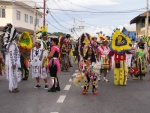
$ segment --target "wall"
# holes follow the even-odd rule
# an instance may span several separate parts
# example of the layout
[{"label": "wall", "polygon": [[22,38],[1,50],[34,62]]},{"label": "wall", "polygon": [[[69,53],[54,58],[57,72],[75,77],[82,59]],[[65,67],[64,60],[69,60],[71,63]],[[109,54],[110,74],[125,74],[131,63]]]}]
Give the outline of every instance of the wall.
[{"label": "wall", "polygon": [[0,18],[0,26],[4,26],[8,23],[12,23],[12,8],[11,4],[6,3],[2,3],[1,1],[0,7],[5,7],[5,13],[6,11],[5,16],[6,14],[5,18]]},{"label": "wall", "polygon": [[[33,10],[25,8],[24,7],[18,6],[15,4],[14,3],[13,13],[14,17],[13,15],[13,23],[16,27],[20,27],[32,30],[34,30],[34,12]],[[19,20],[17,20],[16,15],[16,11],[20,11],[21,13],[21,19]],[[29,15],[28,16],[28,22],[29,23],[25,22],[25,14]],[[32,16],[33,18],[33,22],[31,25],[30,20],[30,16]],[[39,19],[39,22],[41,18],[40,15],[37,14],[37,18]]]}]

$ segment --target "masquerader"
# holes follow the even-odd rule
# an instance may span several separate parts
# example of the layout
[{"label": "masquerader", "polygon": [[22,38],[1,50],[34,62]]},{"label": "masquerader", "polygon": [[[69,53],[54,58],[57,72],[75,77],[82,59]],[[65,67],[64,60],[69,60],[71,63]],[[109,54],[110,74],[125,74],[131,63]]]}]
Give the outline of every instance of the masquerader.
[{"label": "masquerader", "polygon": [[45,49],[44,49],[42,40],[38,39],[37,39],[35,43],[35,47],[32,49],[30,58],[32,67],[32,77],[37,79],[36,80],[37,85],[33,88],[39,88],[41,87],[40,82],[40,78],[42,78],[44,80],[45,84],[45,85],[44,89],[48,89],[47,75],[47,71],[45,65],[44,65],[46,57],[47,58]]},{"label": "masquerader", "polygon": [[22,76],[22,80],[27,80],[29,76],[29,62],[31,50],[33,46],[32,38],[31,37],[29,33],[27,32],[23,32],[20,38],[18,43],[19,43],[20,56],[21,68]]},{"label": "masquerader", "polygon": [[132,54],[129,52],[132,46],[132,44],[131,39],[127,36],[125,34],[121,33],[119,29],[116,29],[113,34],[112,37],[111,47],[112,51],[111,50],[110,55],[114,55],[114,59],[113,59],[115,62],[114,77],[114,85],[127,85],[127,84],[128,68],[126,62],[126,54]]},{"label": "masquerader", "polygon": [[138,71],[137,74],[134,75],[133,79],[136,80],[137,80],[139,76],[141,81],[142,79],[143,81],[143,76],[147,75],[146,74],[146,50],[145,52],[144,48],[145,50],[144,43],[140,43],[139,46],[139,47],[136,51],[136,57],[135,55],[136,63],[136,67]]},{"label": "masquerader", "polygon": [[21,69],[20,60],[20,56],[19,49],[17,44],[18,40],[18,34],[16,30],[11,24],[7,24],[4,29],[5,30],[3,39],[4,43],[3,41],[4,44],[3,44],[5,48],[6,52],[5,67],[6,65],[6,75],[7,79],[9,82],[9,92],[14,93],[15,93],[19,92],[18,87],[18,82],[21,81],[21,76],[20,67]]},{"label": "masquerader", "polygon": [[89,45],[85,56],[84,58],[85,64],[84,71],[83,69],[84,75],[84,81],[82,93],[84,95],[88,92],[90,85],[91,82],[92,90],[93,94],[98,94],[98,80],[96,75],[91,68],[92,67],[92,63],[96,63],[96,60],[92,46]]},{"label": "masquerader", "polygon": [[102,35],[99,37],[102,42],[102,43],[98,48],[99,56],[101,64],[101,72],[105,73],[104,74],[103,82],[104,81],[105,82],[109,82],[109,80],[105,77],[107,76],[107,72],[110,68],[110,64],[109,55],[108,57],[110,50],[109,46],[107,46],[108,42],[108,39],[104,36]]},{"label": "masquerader", "polygon": [[60,48],[61,48],[61,71],[68,71],[68,70],[70,66],[70,61],[69,56],[70,48],[69,39],[68,38],[64,38],[66,39],[62,40],[62,44]]}]

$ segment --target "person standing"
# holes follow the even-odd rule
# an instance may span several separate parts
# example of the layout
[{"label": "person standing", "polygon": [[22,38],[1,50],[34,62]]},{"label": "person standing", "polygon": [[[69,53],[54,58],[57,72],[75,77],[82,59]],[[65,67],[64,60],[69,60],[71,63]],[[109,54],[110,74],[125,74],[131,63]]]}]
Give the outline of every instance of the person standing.
[{"label": "person standing", "polygon": [[51,76],[50,80],[51,78],[51,88],[47,91],[50,92],[54,92],[62,90],[60,89],[59,80],[57,74],[58,73],[60,73],[60,66],[59,57],[60,49],[58,47],[58,38],[51,38],[51,47],[50,54],[48,56],[49,60],[48,67],[48,73],[50,73],[50,78]]},{"label": "person standing", "polygon": [[100,59],[101,65],[101,72],[105,73],[104,74],[103,82],[104,81],[105,82],[109,82],[109,80],[105,77],[107,76],[107,72],[110,68],[110,63],[108,55],[109,55],[110,49],[108,45],[107,47],[108,41],[107,43],[107,39],[101,39],[102,41],[102,45],[99,46],[98,49]]},{"label": "person standing", "polygon": [[36,40],[35,45],[36,46],[32,49],[31,54],[30,61],[31,59],[32,71],[32,77],[36,79],[36,81],[37,85],[33,88],[39,88],[41,87],[40,82],[40,78],[42,78],[44,80],[45,84],[45,85],[44,89],[48,89],[47,74],[44,64],[44,62],[46,58],[46,54],[45,49],[44,49],[41,47],[42,43],[43,45],[42,40]]},{"label": "person standing", "polygon": [[6,68],[6,75],[7,79],[9,82],[9,92],[14,93],[15,93],[19,92],[18,87],[18,82],[21,81],[21,76],[20,67],[21,69],[20,60],[20,56],[19,49],[17,44],[18,40],[18,34],[16,30],[16,28],[15,30],[11,24],[7,24],[5,27],[4,40],[4,44],[6,51],[6,58],[5,62]]}]

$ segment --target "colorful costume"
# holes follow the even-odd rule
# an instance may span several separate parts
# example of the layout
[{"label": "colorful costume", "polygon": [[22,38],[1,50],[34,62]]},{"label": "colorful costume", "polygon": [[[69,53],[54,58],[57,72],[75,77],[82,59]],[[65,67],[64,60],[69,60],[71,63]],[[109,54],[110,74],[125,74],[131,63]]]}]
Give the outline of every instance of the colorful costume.
[{"label": "colorful costume", "polygon": [[[107,76],[107,72],[110,68],[110,59],[108,55],[109,55],[110,49],[108,45],[107,47],[108,40],[105,36],[99,33],[98,36],[102,42],[102,44],[98,47],[99,59],[100,63],[101,61],[101,72],[105,73],[104,74],[104,82],[109,82],[109,80],[105,77]],[[100,76],[99,79],[100,81]]]},{"label": "colorful costume", "polygon": [[20,56],[19,49],[17,45],[16,41],[13,41],[17,38],[18,32],[17,34],[16,28],[15,30],[11,24],[7,24],[5,27],[5,31],[3,39],[4,39],[4,44],[6,51],[6,58],[5,62],[6,70],[6,75],[7,79],[9,82],[9,91],[14,93],[18,92],[18,83],[21,79],[21,75],[20,68],[21,67],[20,62]]},{"label": "colorful costume", "polygon": [[69,55],[70,49],[70,45],[69,40],[65,37],[60,37],[60,44],[61,56],[60,54],[61,60],[61,70],[64,71],[65,69],[67,72],[70,67],[70,65],[69,61],[70,63]]},{"label": "colorful costume", "polygon": [[83,87],[82,94],[86,94],[90,86],[90,83],[91,81],[92,91],[94,94],[98,94],[98,82],[97,75],[92,69],[92,63],[96,63],[96,60],[94,52],[92,47],[89,46],[87,50],[87,52],[84,58],[85,63],[84,72],[83,70],[84,74],[84,82]]},{"label": "colorful costume", "polygon": [[117,85],[127,85],[127,84],[128,68],[126,62],[126,53],[129,54],[130,54],[129,50],[131,49],[132,43],[129,37],[128,38],[125,34],[121,33],[119,29],[116,29],[113,34],[112,37],[111,47],[112,51],[111,50],[110,55],[114,55],[114,59],[113,59],[115,62],[114,77],[114,84]]},{"label": "colorful costume", "polygon": [[31,50],[33,46],[32,38],[31,37],[28,32],[23,32],[21,36],[19,41],[19,45],[20,53],[21,53],[20,56],[21,68],[22,76],[22,80],[27,80],[29,75],[29,62]]},{"label": "colorful costume", "polygon": [[136,58],[135,56],[136,60],[136,67],[138,71],[137,72],[134,76],[133,79],[138,79],[139,75],[141,80],[143,79],[143,75],[144,77],[146,73],[146,51],[144,49],[144,43],[142,43],[139,45],[139,49],[136,50]]}]

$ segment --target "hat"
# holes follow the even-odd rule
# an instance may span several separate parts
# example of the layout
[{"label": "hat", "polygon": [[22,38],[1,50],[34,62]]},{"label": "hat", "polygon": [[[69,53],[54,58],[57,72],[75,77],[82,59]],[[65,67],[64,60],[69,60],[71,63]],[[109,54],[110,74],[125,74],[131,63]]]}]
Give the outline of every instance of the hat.
[{"label": "hat", "polygon": [[3,44],[5,48],[9,48],[8,47],[11,42],[17,38],[18,33],[16,29],[14,28],[12,24],[8,24],[4,27],[3,40]]},{"label": "hat", "polygon": [[103,42],[106,41],[108,41],[108,38],[104,36],[106,35],[102,34],[102,32],[101,32],[99,33],[98,34],[99,39]]},{"label": "hat", "polygon": [[41,43],[41,40],[38,39],[34,42],[37,43]]}]

